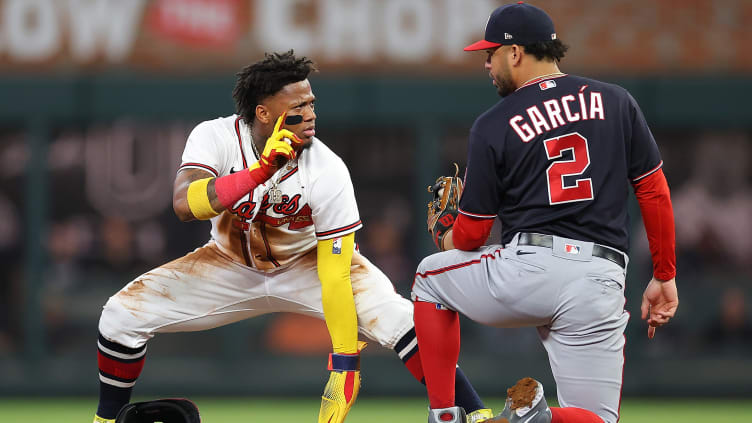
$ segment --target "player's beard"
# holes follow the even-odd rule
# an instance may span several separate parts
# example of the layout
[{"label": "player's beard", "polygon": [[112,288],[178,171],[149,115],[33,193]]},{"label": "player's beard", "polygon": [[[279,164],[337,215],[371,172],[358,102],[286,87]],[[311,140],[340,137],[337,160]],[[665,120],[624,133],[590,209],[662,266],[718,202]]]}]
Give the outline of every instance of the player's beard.
[{"label": "player's beard", "polygon": [[505,66],[495,75],[493,77],[496,84],[498,94],[502,97],[505,97],[517,90],[511,77],[511,72],[507,65]]},{"label": "player's beard", "polygon": [[313,140],[313,138],[312,138],[306,142],[300,147],[299,152],[301,152],[310,148],[312,144]]}]

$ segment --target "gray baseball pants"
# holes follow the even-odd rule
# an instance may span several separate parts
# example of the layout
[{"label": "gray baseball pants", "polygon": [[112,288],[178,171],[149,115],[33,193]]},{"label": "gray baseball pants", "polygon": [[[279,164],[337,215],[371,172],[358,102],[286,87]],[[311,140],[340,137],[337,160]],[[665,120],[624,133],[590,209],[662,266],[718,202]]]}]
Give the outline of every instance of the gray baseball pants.
[{"label": "gray baseball pants", "polygon": [[615,423],[618,418],[624,360],[624,331],[630,315],[624,309],[624,292],[626,269],[607,259],[592,256],[593,243],[554,236],[553,247],[518,245],[519,233],[509,244],[485,246],[473,251],[450,250],[426,257],[419,265],[414,282],[412,295],[414,300],[438,303],[447,308],[461,313],[476,322],[495,327],[518,327],[535,326],[548,355],[557,390],[559,406],[584,408],[597,414],[607,423]]}]

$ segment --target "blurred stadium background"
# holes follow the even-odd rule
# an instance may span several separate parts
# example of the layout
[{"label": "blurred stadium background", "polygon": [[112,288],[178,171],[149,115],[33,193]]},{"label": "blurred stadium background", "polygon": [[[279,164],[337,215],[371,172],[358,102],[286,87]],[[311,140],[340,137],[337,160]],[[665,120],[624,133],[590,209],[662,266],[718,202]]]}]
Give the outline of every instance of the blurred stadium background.
[{"label": "blurred stadium background", "polygon": [[[182,255],[208,240],[208,223],[179,223],[171,208],[172,182],[188,132],[199,121],[233,113],[234,72],[270,51],[294,50],[315,60],[321,71],[310,79],[317,97],[318,135],[348,163],[365,227],[355,236],[363,253],[390,275],[398,292],[407,295],[418,260],[435,250],[425,232],[426,187],[437,175],[451,171],[454,160],[464,167],[467,132],[475,117],[498,99],[483,68],[484,54],[462,52],[462,48],[482,35],[489,12],[502,1],[483,0],[0,0],[0,397],[77,395],[94,398],[97,392],[96,341],[98,315],[107,298],[140,273]],[[634,315],[627,330],[624,396],[729,397],[748,399],[752,394],[752,199],[752,0],[540,0],[529,2],[547,10],[556,23],[559,37],[572,48],[560,66],[564,71],[618,83],[628,88],[642,106],[663,154],[677,221],[678,275],[681,303],[676,319],[648,342],[639,313],[639,299],[651,273],[649,253],[636,202],[632,201],[633,235],[626,308]],[[331,349],[323,322],[280,313],[201,333],[161,335],[149,344],[148,360],[135,392],[141,396],[191,395],[196,396],[319,395],[325,380],[325,354]],[[534,330],[490,329],[464,320],[461,364],[484,396],[502,397],[505,387],[521,376],[536,376],[555,393],[547,359]],[[425,395],[391,353],[373,345],[365,352],[363,397]]]}]

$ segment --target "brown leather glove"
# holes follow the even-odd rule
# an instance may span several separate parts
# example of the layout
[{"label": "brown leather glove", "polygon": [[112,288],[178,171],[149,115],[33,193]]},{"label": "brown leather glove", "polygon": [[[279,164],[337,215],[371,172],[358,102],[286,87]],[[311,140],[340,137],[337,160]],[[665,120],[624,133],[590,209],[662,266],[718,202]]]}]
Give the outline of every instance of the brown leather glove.
[{"label": "brown leather glove", "polygon": [[443,238],[448,230],[452,228],[458,214],[459,201],[463,190],[463,181],[458,177],[459,171],[459,166],[455,163],[455,176],[442,176],[437,179],[434,185],[428,187],[428,192],[434,194],[428,204],[427,219],[427,225],[428,231],[439,250],[443,250],[442,245]]}]

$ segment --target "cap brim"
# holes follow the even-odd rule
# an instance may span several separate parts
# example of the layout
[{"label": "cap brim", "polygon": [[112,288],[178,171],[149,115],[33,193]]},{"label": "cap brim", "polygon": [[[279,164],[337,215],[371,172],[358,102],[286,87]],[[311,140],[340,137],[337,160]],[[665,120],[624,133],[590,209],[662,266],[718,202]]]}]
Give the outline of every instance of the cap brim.
[{"label": "cap brim", "polygon": [[480,40],[464,48],[464,51],[471,51],[484,50],[498,47],[503,44],[491,42],[484,40]]}]

